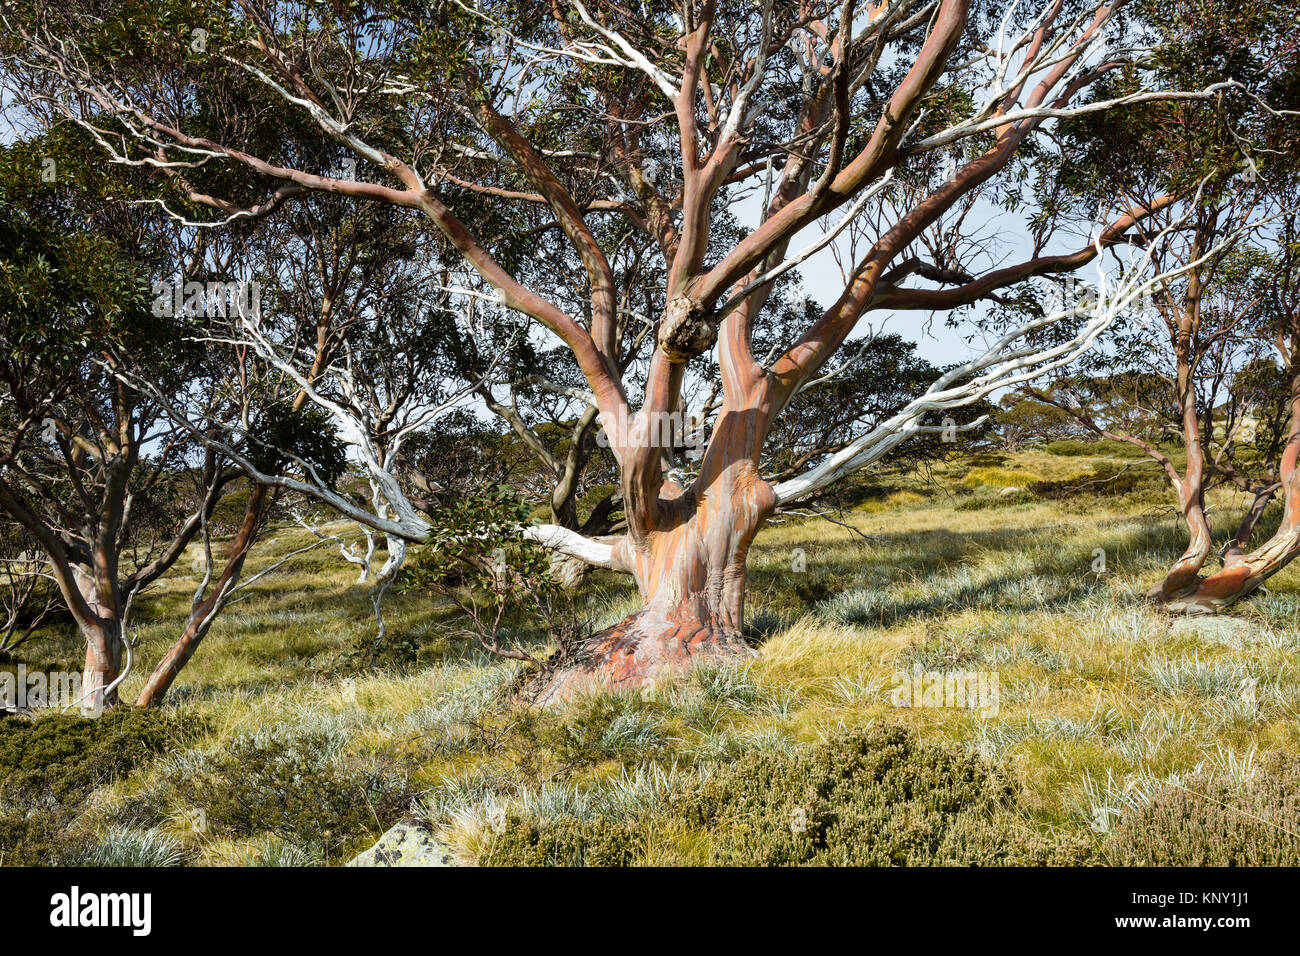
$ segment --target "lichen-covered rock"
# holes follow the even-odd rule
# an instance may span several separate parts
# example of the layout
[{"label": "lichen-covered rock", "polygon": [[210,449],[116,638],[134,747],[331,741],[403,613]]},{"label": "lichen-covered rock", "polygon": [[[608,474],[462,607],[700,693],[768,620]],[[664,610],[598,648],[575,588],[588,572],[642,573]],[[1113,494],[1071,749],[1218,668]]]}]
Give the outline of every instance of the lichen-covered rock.
[{"label": "lichen-covered rock", "polygon": [[380,837],[376,844],[350,861],[345,865],[360,867],[442,867],[455,865],[450,848],[435,840],[427,830],[412,823],[399,823]]}]

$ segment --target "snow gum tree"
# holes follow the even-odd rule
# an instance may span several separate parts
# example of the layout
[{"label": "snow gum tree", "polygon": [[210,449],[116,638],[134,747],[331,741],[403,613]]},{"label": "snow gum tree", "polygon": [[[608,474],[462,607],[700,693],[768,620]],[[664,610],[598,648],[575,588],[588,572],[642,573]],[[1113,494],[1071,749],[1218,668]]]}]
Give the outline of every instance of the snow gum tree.
[{"label": "snow gum tree", "polygon": [[[561,526],[535,527],[529,534],[562,551],[635,577],[643,607],[551,670],[540,696],[549,700],[591,680],[633,685],[707,655],[747,655],[742,629],[747,555],[759,528],[779,503],[806,498],[919,434],[940,432],[949,413],[1071,362],[1131,301],[1159,282],[1144,261],[1122,275],[1099,270],[1086,309],[1073,304],[994,336],[884,420],[780,482],[766,480],[761,464],[779,416],[872,312],[911,310],[948,313],[1030,278],[1080,269],[1171,198],[1135,205],[1116,195],[1100,206],[1082,237],[1059,234],[1053,214],[1028,203],[1025,185],[1044,173],[1058,120],[1142,102],[1182,100],[1216,103],[1252,93],[1240,79],[1174,90],[1147,68],[1149,49],[1159,38],[1125,0],[1055,0],[1026,4],[961,0],[652,0],[634,5],[585,0],[530,4],[477,0],[392,2],[42,2],[6,6],[11,71],[31,79],[26,88],[96,135],[109,161],[153,167],[175,182],[211,182],[188,190],[172,212],[218,225],[320,192],[403,208],[438,231],[464,271],[460,293],[525,319],[573,358],[616,463],[627,530],[614,542],[591,540]],[[850,233],[853,238],[838,287],[814,290],[828,305],[783,327],[776,346],[758,355],[753,335],[777,279]],[[291,148],[246,137],[247,121],[210,107],[244,87],[260,121],[277,114],[288,128],[311,123],[350,153],[343,168],[313,166]],[[687,413],[685,385],[712,361],[720,396],[697,467],[679,472],[661,424]],[[612,263],[628,230],[648,239],[662,278],[649,315],[627,303]],[[327,495],[331,503],[388,534],[424,541],[429,525],[398,499],[379,516]],[[993,255],[973,223],[997,214],[1022,215],[1018,256]],[[744,200],[753,208],[738,236],[718,243],[717,209]],[[220,196],[223,169],[257,175],[261,195]],[[653,347],[646,362],[625,364],[622,338],[644,328]],[[1110,96],[1098,92],[1103,80],[1122,73],[1129,82]]]}]

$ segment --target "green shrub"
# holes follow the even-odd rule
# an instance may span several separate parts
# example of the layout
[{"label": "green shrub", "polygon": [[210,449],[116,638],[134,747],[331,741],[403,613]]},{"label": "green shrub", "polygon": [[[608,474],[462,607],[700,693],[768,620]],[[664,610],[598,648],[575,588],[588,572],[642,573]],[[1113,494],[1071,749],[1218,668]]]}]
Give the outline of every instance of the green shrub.
[{"label": "green shrub", "polygon": [[93,861],[94,837],[74,822],[84,800],[93,790],[123,778],[201,729],[199,720],[159,711],[124,707],[111,710],[97,718],[55,714],[34,720],[10,718],[0,722],[0,865],[77,865]]},{"label": "green shrub", "polygon": [[954,511],[965,512],[997,509],[1033,503],[1038,500],[1034,494],[1021,490],[1017,490],[1013,493],[1002,494],[992,497],[978,497],[959,502],[954,507]]},{"label": "green shrub", "polygon": [[1065,838],[1055,842],[1034,832],[1018,812],[1014,789],[997,770],[975,756],[921,744],[912,735],[896,728],[852,731],[815,747],[792,753],[775,751],[750,754],[707,780],[688,804],[687,816],[713,833],[712,862],[727,865],[948,865],[1073,864],[1087,861],[1091,846],[1081,838]]},{"label": "green shrub", "polygon": [[182,739],[197,732],[201,725],[196,719],[158,711],[122,707],[109,710],[97,719],[70,715],[54,715],[34,720],[8,719],[0,722],[0,780],[3,786],[3,802],[7,806],[24,810],[70,808],[95,789],[125,776],[136,767],[177,746]]},{"label": "green shrub", "polygon": [[1094,845],[1088,837],[1072,834],[1048,836],[1035,831],[1017,801],[1015,789],[998,770],[975,756],[921,744],[905,730],[852,730],[805,750],[770,749],[751,752],[705,778],[690,777],[645,812],[550,816],[510,814],[478,860],[484,865],[628,865],[638,861],[643,834],[656,831],[694,832],[706,837],[710,863],[726,865],[1075,865],[1093,861]]},{"label": "green shrub", "polygon": [[93,838],[87,831],[68,827],[66,821],[51,813],[13,813],[0,816],[0,866],[71,866],[83,864],[93,849]]},{"label": "green shrub", "polygon": [[478,863],[485,866],[629,866],[634,862],[637,843],[634,830],[627,824],[607,820],[587,821],[570,818],[545,821],[510,814]]},{"label": "green shrub", "polygon": [[1145,457],[1145,451],[1129,442],[1104,439],[1094,441],[1074,439],[1060,439],[1048,443],[1044,450],[1053,455],[1067,457],[1090,456],[1105,457],[1136,458]]},{"label": "green shrub", "polygon": [[1100,463],[1095,465],[1090,473],[1059,481],[1041,481],[1032,483],[1028,487],[1033,494],[1050,499],[1072,499],[1081,496],[1117,496],[1166,488],[1164,475],[1153,468],[1144,468],[1141,463],[1118,465],[1111,463]]},{"label": "green shrub", "polygon": [[269,833],[332,862],[339,862],[393,826],[409,810],[413,797],[406,774],[389,767],[369,766],[340,752],[339,741],[322,732],[310,732],[288,737],[242,737],[208,759],[202,768],[177,782],[177,796],[189,806],[201,810],[210,833],[238,838],[249,838]]},{"label": "green shrub", "polygon": [[1243,786],[1226,779],[1166,787],[1157,792],[1149,802],[1125,814],[1104,846],[1106,862],[1126,866],[1300,866],[1300,757],[1288,754],[1271,757]]}]

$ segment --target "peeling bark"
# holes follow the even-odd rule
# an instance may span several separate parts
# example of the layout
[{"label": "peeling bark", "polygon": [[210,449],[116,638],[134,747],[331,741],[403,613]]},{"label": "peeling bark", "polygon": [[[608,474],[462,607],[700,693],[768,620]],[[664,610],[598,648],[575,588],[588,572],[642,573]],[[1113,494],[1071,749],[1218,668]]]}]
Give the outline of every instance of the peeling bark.
[{"label": "peeling bark", "polygon": [[705,658],[735,659],[753,655],[742,635],[747,554],[755,535],[776,504],[776,495],[749,456],[753,437],[766,431],[766,410],[752,406],[739,413],[724,411],[698,480],[685,491],[665,480],[653,520],[633,515],[630,525],[641,529],[622,538],[615,550],[616,558],[635,576],[643,609],[584,642],[572,659],[557,661],[554,669],[543,677],[536,701],[546,705],[591,688],[627,688],[640,686],[683,671]]},{"label": "peeling bark", "polygon": [[1166,605],[1168,610],[1188,614],[1208,614],[1217,613],[1255,592],[1267,579],[1281,570],[1300,554],[1300,470],[1297,466],[1300,458],[1300,363],[1293,363],[1291,389],[1291,423],[1289,439],[1281,461],[1280,475],[1285,497],[1282,519],[1275,533],[1258,548],[1236,559],[1217,572],[1204,578],[1192,590]]},{"label": "peeling bark", "polygon": [[1179,490],[1181,507],[1189,532],[1189,542],[1184,552],[1171,566],[1164,579],[1149,592],[1149,597],[1163,604],[1178,600],[1196,587],[1201,572],[1213,549],[1212,532],[1205,509],[1203,480],[1200,469],[1194,466],[1192,454],[1189,450],[1188,472]]},{"label": "peeling bark", "polygon": [[72,567],[74,583],[91,615],[78,619],[79,628],[86,644],[82,683],[82,708],[96,712],[119,703],[118,689],[107,690],[120,675],[123,649],[123,634],[121,621],[112,596],[103,594],[95,575],[81,565]]}]

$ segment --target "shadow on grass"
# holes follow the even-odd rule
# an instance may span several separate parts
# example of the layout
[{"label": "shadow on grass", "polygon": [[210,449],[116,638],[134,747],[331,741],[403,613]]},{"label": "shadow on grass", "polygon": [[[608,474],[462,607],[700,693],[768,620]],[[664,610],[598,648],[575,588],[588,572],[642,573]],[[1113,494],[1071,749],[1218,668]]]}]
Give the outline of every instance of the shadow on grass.
[{"label": "shadow on grass", "polygon": [[807,573],[761,568],[751,574],[752,590],[764,606],[796,615],[810,610],[825,619],[843,623],[880,626],[974,610],[1017,612],[1058,610],[1102,593],[1116,597],[1093,566],[1101,549],[1109,572],[1121,569],[1127,557],[1137,555],[1172,562],[1183,549],[1179,527],[1155,519],[1135,530],[1133,517],[1123,517],[1097,524],[1091,536],[1086,528],[1064,529],[1059,544],[1044,540],[1045,530],[1040,528],[963,531],[940,529],[912,532],[891,532],[874,536],[871,544],[856,549],[852,564],[809,565]]}]

